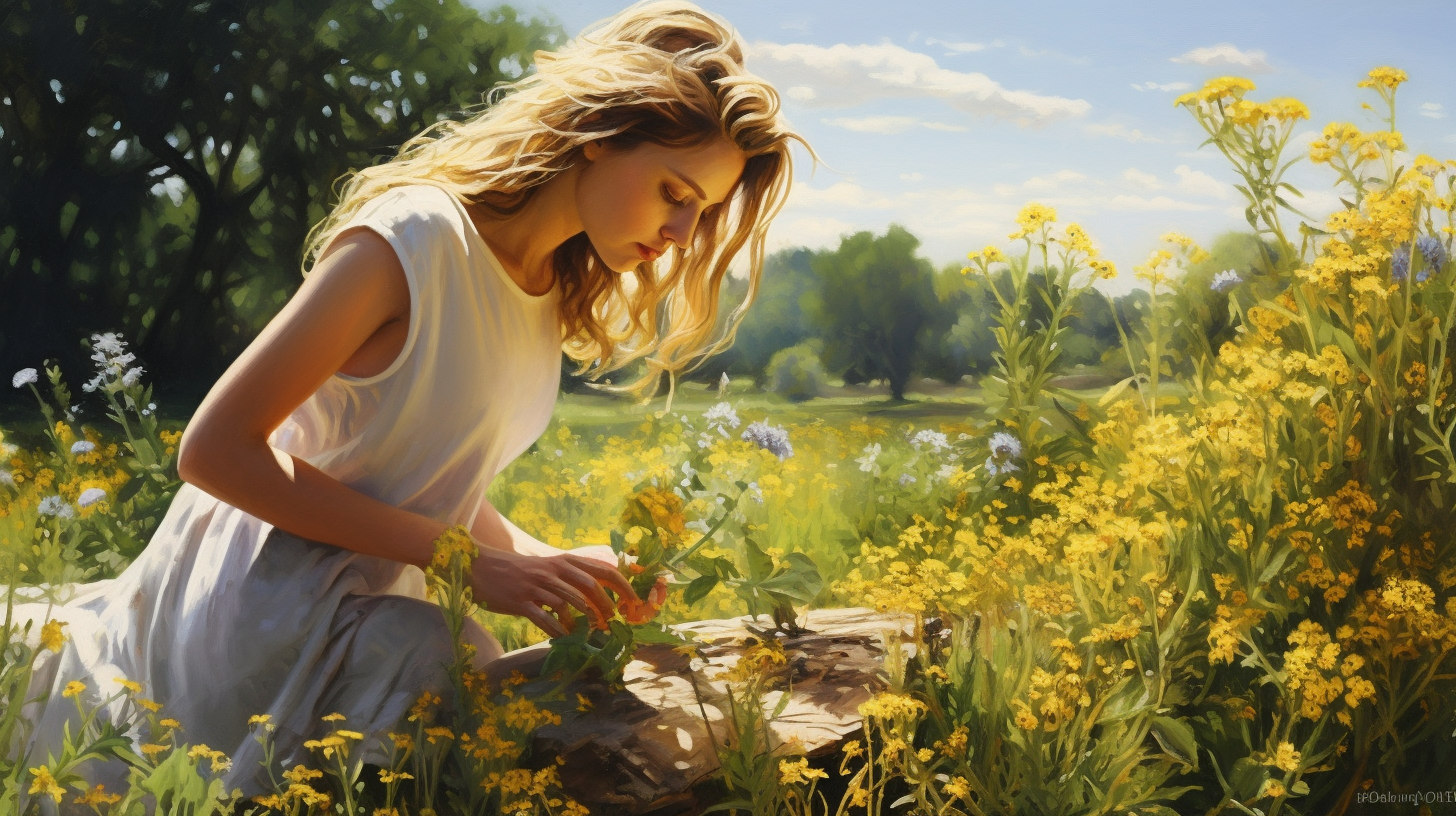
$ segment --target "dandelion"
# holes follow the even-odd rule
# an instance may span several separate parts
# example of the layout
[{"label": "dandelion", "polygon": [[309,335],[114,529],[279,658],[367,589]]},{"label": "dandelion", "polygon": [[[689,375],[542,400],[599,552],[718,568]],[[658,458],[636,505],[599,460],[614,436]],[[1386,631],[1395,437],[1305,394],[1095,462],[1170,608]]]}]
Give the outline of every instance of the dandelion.
[{"label": "dandelion", "polygon": [[105,490],[101,488],[89,488],[81,493],[77,502],[80,507],[89,507],[98,503],[106,499],[107,495]]},{"label": "dandelion", "polygon": [[57,494],[43,499],[37,508],[37,514],[44,516],[55,516],[62,519],[67,519],[75,517],[76,513],[74,508]]},{"label": "dandelion", "polygon": [[134,694],[138,694],[143,691],[143,687],[138,683],[124,678],[118,677],[113,681],[128,691]]},{"label": "dandelion", "polygon": [[34,384],[38,382],[38,377],[37,370],[33,368],[24,368],[14,374],[12,380],[13,387],[20,388],[28,384]]},{"label": "dandelion", "polygon": [[1210,284],[1211,289],[1218,292],[1225,292],[1237,285],[1244,282],[1242,278],[1236,270],[1230,269],[1216,274],[1213,278]]},{"label": "dandelion", "polygon": [[771,426],[767,422],[761,421],[750,424],[740,438],[752,442],[760,448],[771,452],[781,461],[793,456],[793,451],[787,431],[781,427]]},{"label": "dandelion", "polygon": [[65,687],[62,693],[62,697],[69,698],[75,697],[85,691],[87,687],[83,681],[70,681]]}]

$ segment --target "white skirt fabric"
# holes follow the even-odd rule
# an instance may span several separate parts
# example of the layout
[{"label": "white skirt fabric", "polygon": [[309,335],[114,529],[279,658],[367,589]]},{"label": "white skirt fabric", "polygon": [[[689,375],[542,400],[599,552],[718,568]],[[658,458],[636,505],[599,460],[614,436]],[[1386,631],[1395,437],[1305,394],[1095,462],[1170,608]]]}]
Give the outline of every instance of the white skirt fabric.
[{"label": "white skirt fabric", "polygon": [[[302,744],[340,727],[366,734],[360,748],[367,763],[386,763],[390,747],[387,736],[425,690],[450,700],[445,667],[451,659],[451,641],[440,609],[424,599],[423,574],[416,568],[301,538],[276,528],[189,485],[182,486],[145,552],[117,578],[79,586],[64,605],[20,604],[15,619],[32,621],[32,641],[46,618],[66,621],[67,643],[59,653],[42,652],[31,683],[25,719],[35,727],[28,740],[28,760],[33,766],[59,753],[66,723],[75,734],[80,721],[75,702],[61,694],[71,680],[87,684],[81,703],[91,709],[121,689],[119,677],[143,685],[141,696],[163,706],[156,715],[181,722],[177,743],[202,744],[230,755],[233,763],[223,782],[249,796],[272,790],[252,715],[267,714],[274,725],[274,778],[280,770],[318,762]],[[82,774],[114,791],[125,782],[125,767],[93,762]],[[142,713],[128,695],[104,708],[101,716],[117,721]],[[343,713],[346,721],[326,724],[321,717]]]}]

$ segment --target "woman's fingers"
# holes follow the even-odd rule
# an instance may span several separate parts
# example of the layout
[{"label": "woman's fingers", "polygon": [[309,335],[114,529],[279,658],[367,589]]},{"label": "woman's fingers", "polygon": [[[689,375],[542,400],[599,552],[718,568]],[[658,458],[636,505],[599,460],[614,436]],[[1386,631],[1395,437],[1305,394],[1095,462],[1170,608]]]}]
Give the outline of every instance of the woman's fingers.
[{"label": "woman's fingers", "polygon": [[610,616],[611,605],[602,589],[584,573],[577,571],[581,580],[595,590],[595,594],[600,596],[605,605],[600,602],[592,603],[574,586],[567,580],[561,579],[551,582],[547,588],[581,611],[585,615],[592,620]]},{"label": "woman's fingers", "polygon": [[590,600],[596,612],[605,617],[610,617],[615,606],[598,581],[586,571],[576,567],[567,562],[563,567],[559,576],[568,588],[577,593],[583,601]]},{"label": "woman's fingers", "polygon": [[574,557],[567,555],[569,562],[583,571],[600,583],[610,587],[621,596],[636,600],[640,600],[628,581],[617,568],[588,558]]}]

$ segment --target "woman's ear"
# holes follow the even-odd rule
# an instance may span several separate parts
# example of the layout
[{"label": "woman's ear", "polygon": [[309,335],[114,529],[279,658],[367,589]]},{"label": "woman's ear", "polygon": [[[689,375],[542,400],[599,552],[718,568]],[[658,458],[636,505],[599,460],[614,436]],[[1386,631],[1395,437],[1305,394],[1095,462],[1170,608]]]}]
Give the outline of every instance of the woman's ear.
[{"label": "woman's ear", "polygon": [[583,144],[582,149],[582,156],[589,162],[596,162],[601,155],[604,149],[604,145],[600,139],[593,139]]}]

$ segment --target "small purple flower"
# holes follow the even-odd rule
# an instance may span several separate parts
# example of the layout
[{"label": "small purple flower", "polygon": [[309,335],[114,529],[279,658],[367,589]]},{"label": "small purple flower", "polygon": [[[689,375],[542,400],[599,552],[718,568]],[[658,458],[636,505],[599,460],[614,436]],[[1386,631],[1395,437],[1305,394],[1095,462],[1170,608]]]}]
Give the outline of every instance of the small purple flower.
[{"label": "small purple flower", "polygon": [[904,487],[917,481],[915,476],[908,473],[903,473],[897,480],[900,487]]},{"label": "small purple flower", "polygon": [[762,449],[770,451],[781,461],[793,456],[793,451],[787,431],[781,427],[770,426],[765,422],[761,421],[750,424],[740,437],[745,440],[752,442]]},{"label": "small purple flower", "polygon": [[1237,285],[1244,282],[1242,278],[1236,270],[1230,269],[1218,273],[1214,276],[1210,284],[1211,289],[1218,292],[1225,292]]},{"label": "small purple flower", "polygon": [[[1447,253],[1445,247],[1437,238],[1430,236],[1419,236],[1415,242],[1415,247],[1422,255],[1424,266],[1416,275],[1416,282],[1424,282],[1432,272],[1440,272],[1447,260]],[[1391,275],[1394,280],[1403,280],[1408,276],[1412,257],[1410,243],[1405,243],[1396,248],[1392,254],[1391,263]]]}]

